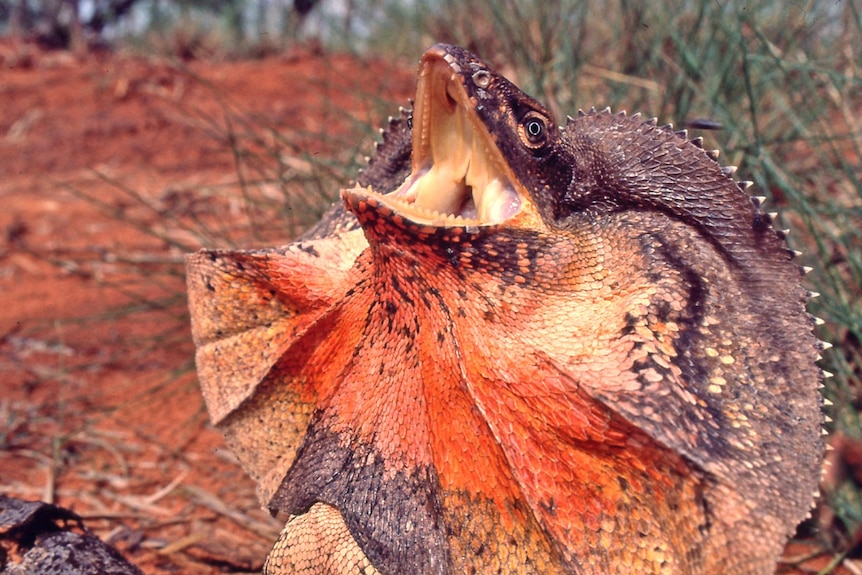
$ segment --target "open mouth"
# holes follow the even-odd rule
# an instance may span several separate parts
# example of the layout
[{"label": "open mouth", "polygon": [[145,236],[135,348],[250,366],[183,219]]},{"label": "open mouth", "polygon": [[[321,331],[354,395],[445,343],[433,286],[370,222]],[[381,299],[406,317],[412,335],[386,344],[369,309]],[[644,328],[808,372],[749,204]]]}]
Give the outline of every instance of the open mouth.
[{"label": "open mouth", "polygon": [[420,66],[413,117],[412,150],[412,173],[401,186],[390,194],[382,195],[369,189],[355,189],[350,192],[374,197],[400,214],[418,223],[435,226],[471,226],[499,224],[511,218],[521,210],[523,199],[512,185],[505,162],[480,119],[473,110],[473,105],[459,78],[443,55],[431,51],[424,56]]}]

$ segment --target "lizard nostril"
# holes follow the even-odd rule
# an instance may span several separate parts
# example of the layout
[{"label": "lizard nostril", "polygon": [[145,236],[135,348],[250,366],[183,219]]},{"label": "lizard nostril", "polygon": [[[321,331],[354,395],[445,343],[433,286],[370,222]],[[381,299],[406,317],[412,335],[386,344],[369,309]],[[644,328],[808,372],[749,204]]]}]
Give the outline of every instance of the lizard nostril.
[{"label": "lizard nostril", "polygon": [[491,77],[489,72],[485,70],[479,70],[472,75],[473,83],[478,87],[484,89],[490,85]]}]

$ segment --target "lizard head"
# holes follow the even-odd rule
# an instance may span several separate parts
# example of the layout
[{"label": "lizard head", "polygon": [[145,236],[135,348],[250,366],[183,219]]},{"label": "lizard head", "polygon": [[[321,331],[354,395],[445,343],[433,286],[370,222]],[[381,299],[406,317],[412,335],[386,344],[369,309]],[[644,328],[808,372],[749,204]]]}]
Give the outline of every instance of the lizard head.
[{"label": "lizard head", "polygon": [[559,132],[550,113],[540,104],[471,53],[457,47],[439,44],[425,52],[420,62],[412,121],[412,171],[403,183],[390,194],[368,188],[356,187],[343,193],[349,209],[355,213],[361,201],[371,201],[416,224],[445,228],[529,224],[542,209],[530,192],[531,176],[558,141]]}]

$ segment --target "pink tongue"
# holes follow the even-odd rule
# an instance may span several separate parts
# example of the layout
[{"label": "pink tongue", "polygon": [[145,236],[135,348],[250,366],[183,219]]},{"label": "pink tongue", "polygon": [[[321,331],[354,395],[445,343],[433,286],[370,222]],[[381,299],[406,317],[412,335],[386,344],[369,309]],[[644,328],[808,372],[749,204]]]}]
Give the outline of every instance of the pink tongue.
[{"label": "pink tongue", "polygon": [[484,222],[494,224],[500,223],[508,219],[516,214],[520,207],[520,199],[517,193],[509,186],[505,186],[499,180],[493,179],[485,188],[482,192],[482,197],[479,203],[480,209],[479,218]]},{"label": "pink tongue", "polygon": [[447,166],[442,167],[434,165],[424,177],[419,178],[415,185],[415,203],[422,208],[446,214],[456,214],[462,205],[465,188],[464,184],[449,171]]}]

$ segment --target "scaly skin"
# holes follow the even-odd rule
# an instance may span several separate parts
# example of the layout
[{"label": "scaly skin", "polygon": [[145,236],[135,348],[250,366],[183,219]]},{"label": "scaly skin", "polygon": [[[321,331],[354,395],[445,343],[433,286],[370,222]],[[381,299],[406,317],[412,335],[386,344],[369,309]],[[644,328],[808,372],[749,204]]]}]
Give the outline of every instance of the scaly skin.
[{"label": "scaly skin", "polygon": [[780,234],[699,143],[635,117],[592,111],[557,127],[547,110],[469,52],[438,44],[422,59],[412,124],[406,113],[394,121],[358,186],[342,191],[343,203],[302,239],[285,247],[253,251],[203,251],[189,258],[189,292],[199,372],[210,415],[259,486],[263,504],[291,516],[267,563],[265,573],[383,573],[772,574],[782,546],[811,508],[822,454],[818,351],[798,269]]}]

